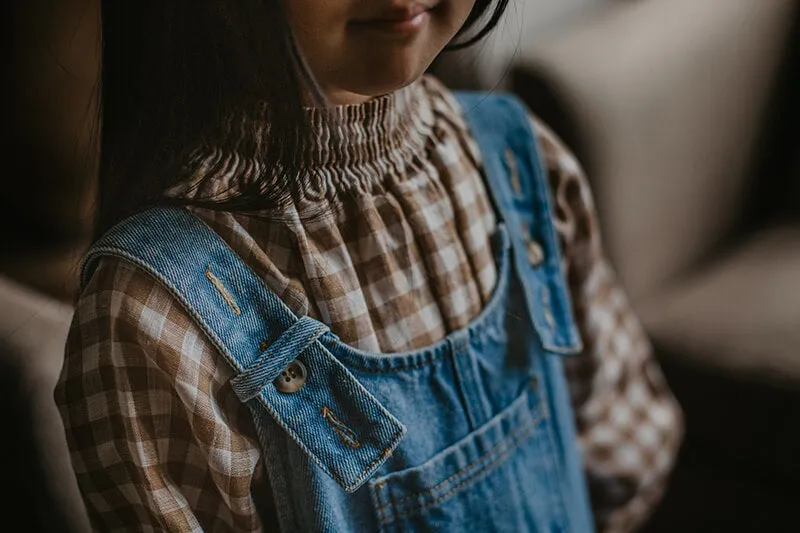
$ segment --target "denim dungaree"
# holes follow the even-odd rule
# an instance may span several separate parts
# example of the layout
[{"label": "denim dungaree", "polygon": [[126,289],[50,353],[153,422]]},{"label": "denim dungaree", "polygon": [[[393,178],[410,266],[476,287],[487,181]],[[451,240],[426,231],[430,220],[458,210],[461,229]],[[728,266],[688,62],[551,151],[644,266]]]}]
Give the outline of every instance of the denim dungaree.
[{"label": "denim dungaree", "polygon": [[[117,225],[93,247],[84,262],[84,285],[101,255],[124,258],[158,279],[184,306],[233,368],[232,388],[253,414],[282,532],[564,532],[587,533],[593,528],[561,356],[581,350],[562,271],[546,182],[525,108],[511,96],[459,93],[457,97],[481,151],[487,184],[499,214],[499,228],[494,240],[499,281],[486,308],[468,325],[427,348],[396,354],[367,353],[344,345],[326,325],[308,317],[297,318],[210,228],[183,208],[157,208],[138,214]],[[276,379],[297,379],[295,392],[283,392],[274,384]],[[306,375],[284,372],[299,361]]]}]

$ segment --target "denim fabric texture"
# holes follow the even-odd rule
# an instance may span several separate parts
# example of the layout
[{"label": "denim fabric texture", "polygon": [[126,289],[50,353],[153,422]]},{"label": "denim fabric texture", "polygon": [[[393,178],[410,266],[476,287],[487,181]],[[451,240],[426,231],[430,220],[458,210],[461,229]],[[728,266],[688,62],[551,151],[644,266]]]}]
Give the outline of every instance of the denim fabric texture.
[{"label": "denim fabric texture", "polygon": [[[368,353],[345,345],[323,324],[308,317],[296,317],[213,231],[187,211],[177,208],[154,208],[127,219],[98,241],[84,260],[83,279],[87,280],[97,260],[106,254],[122,258],[152,274],[182,303],[234,369],[232,388],[253,414],[283,531],[368,532],[474,531],[591,533],[593,527],[561,357],[581,350],[565,284],[544,174],[525,108],[511,96],[457,93],[482,155],[486,181],[501,219],[494,243],[499,278],[492,299],[470,324],[425,349],[393,354]],[[294,393],[281,392],[272,382],[295,360],[307,369],[306,382]],[[525,251],[533,239],[544,252],[543,261],[530,262]]]}]

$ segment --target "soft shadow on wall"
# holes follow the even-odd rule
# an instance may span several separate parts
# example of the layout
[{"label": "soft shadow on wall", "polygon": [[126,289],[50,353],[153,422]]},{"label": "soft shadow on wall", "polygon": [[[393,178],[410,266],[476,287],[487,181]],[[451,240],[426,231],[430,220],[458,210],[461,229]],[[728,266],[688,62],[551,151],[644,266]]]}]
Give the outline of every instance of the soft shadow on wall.
[{"label": "soft shadow on wall", "polygon": [[0,231],[4,252],[0,257],[0,272],[63,300],[70,300],[74,292],[74,264],[89,239],[94,198],[94,178],[97,100],[96,93],[99,66],[98,19],[98,0],[27,0],[5,4],[4,33],[10,39],[13,52],[5,66],[6,86],[10,87],[12,96],[7,116],[9,134],[3,147],[6,170],[0,202]]}]

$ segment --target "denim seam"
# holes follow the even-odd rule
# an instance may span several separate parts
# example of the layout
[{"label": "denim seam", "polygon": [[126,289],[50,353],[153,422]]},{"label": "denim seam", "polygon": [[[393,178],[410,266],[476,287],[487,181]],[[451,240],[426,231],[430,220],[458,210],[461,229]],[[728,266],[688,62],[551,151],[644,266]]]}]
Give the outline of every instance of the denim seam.
[{"label": "denim seam", "polygon": [[[548,485],[552,487],[557,486],[560,497],[558,499],[560,510],[559,516],[563,517],[566,512],[563,500],[563,486],[558,482],[559,476],[552,471],[556,466],[552,460],[552,458],[559,448],[554,441],[553,428],[553,424],[546,424],[545,431],[545,440],[550,448],[542,455],[545,459],[546,463],[545,474],[548,480]],[[549,396],[539,393],[540,402],[544,408],[543,415],[550,417],[549,406]]]},{"label": "denim seam", "polygon": [[369,474],[372,469],[383,459],[392,454],[391,449],[393,444],[402,437],[402,431],[398,431],[395,435],[389,447],[385,448],[362,472],[358,477],[356,477],[351,486],[353,487],[357,487],[362,478]]},{"label": "denim seam", "polygon": [[386,369],[366,368],[348,361],[347,366],[356,369],[360,372],[374,374],[389,374],[412,370],[417,370],[434,364],[440,361],[446,357],[447,353],[446,352],[429,360],[419,363],[415,363],[408,365],[404,365],[399,368]]},{"label": "denim seam", "polygon": [[465,389],[466,385],[464,377],[462,374],[458,360],[463,354],[468,353],[469,343],[469,339],[468,341],[458,348],[452,355],[452,362],[456,389],[466,415],[469,426],[470,432],[476,431],[479,427],[470,407],[467,393]]},{"label": "denim seam", "polygon": [[[468,473],[460,482],[432,501],[408,507],[401,512],[386,517],[386,513],[382,513],[381,523],[385,524],[391,521],[428,508],[443,502],[464,486],[476,481],[491,471],[491,467],[505,460],[511,453],[517,449],[520,443],[534,434],[536,426],[543,418],[540,414],[501,440],[486,454],[476,461],[465,466],[447,479],[432,488],[398,500],[389,497],[390,501],[388,505],[378,509],[379,512],[388,507],[394,508],[406,501],[433,493],[442,485],[463,474],[472,467],[479,466],[473,471]],[[508,444],[507,448],[500,452],[495,453],[496,449],[502,444]]]},{"label": "denim seam", "polygon": [[[271,428],[263,420],[263,412],[256,411],[259,403],[255,401],[251,401],[246,403],[254,422],[262,456],[264,471],[268,473],[268,463],[275,452],[274,448],[269,446],[270,441],[269,434]],[[284,524],[288,523],[297,524],[298,522],[295,510],[289,502],[288,493],[289,492],[286,488],[286,479],[279,476],[275,476],[269,480],[269,484],[279,483],[283,484],[284,491],[273,485],[272,487],[273,491],[272,495],[276,508],[276,512],[280,523]]]}]

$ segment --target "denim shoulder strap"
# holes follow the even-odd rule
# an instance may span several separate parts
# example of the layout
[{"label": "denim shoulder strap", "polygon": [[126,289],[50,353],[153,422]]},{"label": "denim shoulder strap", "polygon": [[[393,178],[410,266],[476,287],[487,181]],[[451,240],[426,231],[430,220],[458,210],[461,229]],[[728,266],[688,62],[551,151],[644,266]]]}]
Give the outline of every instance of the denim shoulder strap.
[{"label": "denim shoulder strap", "polygon": [[[92,247],[82,264],[82,283],[86,285],[101,256],[115,256],[131,263],[153,276],[178,299],[233,368],[232,387],[241,400],[247,403],[255,415],[266,411],[297,443],[310,458],[348,492],[354,491],[368,479],[393,451],[405,434],[406,427],[389,413],[318,340],[329,330],[325,325],[308,317],[298,319],[288,308],[228,246],[219,236],[197,217],[182,208],[154,208],[129,218],[113,228]],[[296,394],[278,392],[272,381],[295,359],[301,357],[309,373],[308,381]],[[342,423],[356,434],[345,440],[323,417],[333,409]]]},{"label": "denim shoulder strap", "polygon": [[455,93],[474,138],[479,146],[486,179],[501,217],[507,222],[514,252],[516,269],[524,286],[529,312],[545,349],[554,353],[575,354],[583,348],[573,317],[572,307],[562,270],[560,248],[554,225],[547,179],[542,167],[536,139],[532,129],[527,108],[515,97],[510,95],[477,93]]}]

